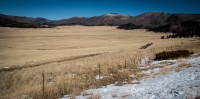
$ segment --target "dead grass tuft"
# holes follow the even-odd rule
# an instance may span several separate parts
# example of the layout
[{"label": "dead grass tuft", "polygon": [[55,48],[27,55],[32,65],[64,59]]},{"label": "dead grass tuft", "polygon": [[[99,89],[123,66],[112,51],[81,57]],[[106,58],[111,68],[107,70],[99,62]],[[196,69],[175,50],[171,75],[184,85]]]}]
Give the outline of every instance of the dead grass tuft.
[{"label": "dead grass tuft", "polygon": [[91,99],[100,99],[101,98],[101,94],[97,92],[98,93],[92,93],[90,97],[88,98]]},{"label": "dead grass tuft", "polygon": [[131,95],[127,92],[123,92],[121,97],[123,98],[127,98]]},{"label": "dead grass tuft", "polygon": [[114,98],[118,97],[118,93],[115,89],[112,95],[113,99]]},{"label": "dead grass tuft", "polygon": [[161,73],[164,75],[170,72],[171,70],[169,67],[165,66],[163,68],[162,66]]},{"label": "dead grass tuft", "polygon": [[184,60],[180,60],[179,64],[176,68],[175,66],[175,70],[176,72],[186,69],[184,68],[188,68],[192,66],[190,63],[186,63]]}]

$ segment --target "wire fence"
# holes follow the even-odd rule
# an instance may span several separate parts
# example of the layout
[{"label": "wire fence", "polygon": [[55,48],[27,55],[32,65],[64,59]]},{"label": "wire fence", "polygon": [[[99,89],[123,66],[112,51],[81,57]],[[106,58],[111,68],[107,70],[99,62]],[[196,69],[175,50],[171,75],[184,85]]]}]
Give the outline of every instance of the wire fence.
[{"label": "wire fence", "polygon": [[[40,93],[40,95],[44,97],[45,96],[45,92],[51,88],[51,84],[49,82],[45,82],[45,74],[43,69],[41,73],[40,75],[41,75],[39,79],[40,79],[42,80],[38,83],[35,84],[39,84],[36,88],[32,86],[30,85],[32,84],[26,85],[26,82],[20,82],[20,85],[19,82],[15,82],[9,83],[10,84],[14,86],[14,85],[18,85],[21,86],[20,88],[18,88],[13,89],[13,88],[10,90],[9,91],[9,87],[13,87],[11,86],[7,85],[9,84],[2,85],[0,85],[0,88],[4,90],[2,90],[0,91],[1,95],[0,94],[0,99],[20,99],[24,97],[26,97],[26,95],[29,95],[33,93],[31,92],[36,92]],[[100,81],[101,77],[101,65],[102,64],[98,63],[96,69],[97,67],[97,71],[99,78],[98,78]],[[124,66],[122,66],[122,68],[127,69],[127,62],[128,61],[124,60]],[[23,87],[22,89],[21,87],[22,87]],[[46,77],[47,79],[47,76]]]},{"label": "wire fence", "polygon": [[[44,96],[45,94],[45,89],[47,89],[51,86],[47,86],[49,85],[45,82],[45,74],[43,70],[41,74],[40,74],[41,79],[40,83],[36,83],[39,84],[38,87],[34,88],[35,87],[28,85],[30,86],[25,86],[25,87],[12,90],[7,90],[8,86],[9,87],[11,86],[4,84],[6,85],[0,85],[0,99],[17,99],[14,97],[22,97],[23,95],[27,95],[33,93],[31,92],[36,92],[40,93],[41,96]],[[101,67],[100,63],[97,65],[99,69],[98,70],[99,80],[101,76]],[[129,61],[125,60],[124,61],[124,67],[122,68],[127,69],[128,67]],[[19,85],[19,83],[17,82],[12,82],[12,85]],[[25,85],[26,82],[20,84],[24,85],[23,84]],[[145,59],[145,61],[145,66],[147,63]],[[15,94],[13,94],[13,92],[18,92]],[[170,46],[169,49],[172,49]],[[136,64],[134,61],[133,64]],[[24,90],[28,90],[29,91],[24,91]],[[161,48],[162,50],[164,49],[162,48]],[[198,44],[200,44],[199,42]]]},{"label": "wire fence", "polygon": [[[44,88],[49,86],[45,85],[47,86],[44,86],[45,82],[44,84],[44,71],[42,71],[41,79],[42,77],[42,79],[40,83],[36,83],[39,84],[36,88],[34,85],[34,87],[31,85],[26,85],[26,82],[17,82],[5,83],[4,85],[0,85],[0,99],[21,99],[22,96],[22,98],[25,97],[27,95],[31,94],[33,92],[38,92],[38,91],[44,95]],[[13,85],[17,85],[21,87],[15,88],[10,89],[10,87],[15,86]],[[25,91],[26,90],[28,91]]]}]

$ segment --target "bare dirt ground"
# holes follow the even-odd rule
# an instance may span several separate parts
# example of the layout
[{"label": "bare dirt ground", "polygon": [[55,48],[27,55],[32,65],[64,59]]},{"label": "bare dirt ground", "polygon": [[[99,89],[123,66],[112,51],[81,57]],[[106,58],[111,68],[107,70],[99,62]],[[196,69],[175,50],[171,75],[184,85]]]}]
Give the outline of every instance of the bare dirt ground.
[{"label": "bare dirt ground", "polygon": [[[7,98],[9,99],[23,96],[24,95],[29,95],[29,97],[35,97],[39,99],[42,97],[51,98],[64,94],[69,94],[76,95],[83,90],[91,88],[97,88],[118,81],[122,81],[126,80],[131,81],[134,79],[139,79],[146,76],[140,73],[140,69],[137,67],[140,65],[141,59],[148,55],[152,59],[154,54],[158,52],[185,49],[190,51],[199,52],[200,48],[200,42],[199,38],[191,38],[161,39],[161,35],[166,37],[170,33],[158,33],[148,32],[144,29],[132,30],[120,30],[115,27],[97,26],[90,27],[82,26],[60,26],[55,28],[35,29],[30,29],[10,28],[0,27],[0,79],[1,87],[0,93],[3,98]],[[101,64],[101,75],[110,77],[106,79],[102,79],[100,83],[96,78],[99,72],[98,71],[97,64]],[[45,76],[45,97],[41,91],[42,84],[41,81],[41,74],[44,69]],[[147,45],[152,44],[146,49],[139,49],[143,46]],[[136,75],[135,78],[130,78],[131,73],[132,74]],[[125,68],[125,72],[118,72]],[[12,71],[3,71],[10,69]]]}]

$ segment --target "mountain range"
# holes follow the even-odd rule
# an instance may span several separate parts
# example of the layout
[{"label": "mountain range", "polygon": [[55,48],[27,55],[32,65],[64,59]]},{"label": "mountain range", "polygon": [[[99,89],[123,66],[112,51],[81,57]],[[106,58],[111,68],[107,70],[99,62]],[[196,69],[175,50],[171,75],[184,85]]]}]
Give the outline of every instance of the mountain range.
[{"label": "mountain range", "polygon": [[56,20],[50,20],[43,18],[40,17],[36,18],[25,17],[17,16],[6,15],[0,14],[0,26],[6,26],[12,24],[28,24],[36,26],[39,25],[48,25],[52,26],[65,25],[76,25],[95,26],[102,26],[106,25],[113,26],[118,26],[128,24],[135,25],[141,28],[153,28],[166,25],[168,24],[173,25],[177,25],[181,23],[182,22],[190,20],[195,20],[199,22],[200,20],[200,14],[185,14],[181,13],[171,14],[163,12],[146,12],[148,13],[144,13],[137,16],[126,16],[121,14],[113,13],[105,14],[100,16],[86,17],[73,17],[68,19]]}]

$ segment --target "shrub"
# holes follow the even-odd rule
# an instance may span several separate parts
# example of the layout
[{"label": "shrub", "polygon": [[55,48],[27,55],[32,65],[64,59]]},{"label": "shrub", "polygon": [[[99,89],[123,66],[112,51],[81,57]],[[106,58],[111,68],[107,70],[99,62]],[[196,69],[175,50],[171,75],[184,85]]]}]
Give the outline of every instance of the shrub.
[{"label": "shrub", "polygon": [[193,53],[191,53],[187,50],[177,50],[179,51],[174,51],[166,52],[164,51],[160,53],[156,54],[156,58],[153,60],[163,60],[172,59],[176,59],[180,57],[187,57],[191,54]]},{"label": "shrub", "polygon": [[152,45],[154,43],[149,43],[145,45],[140,48],[141,49],[145,49]]}]

